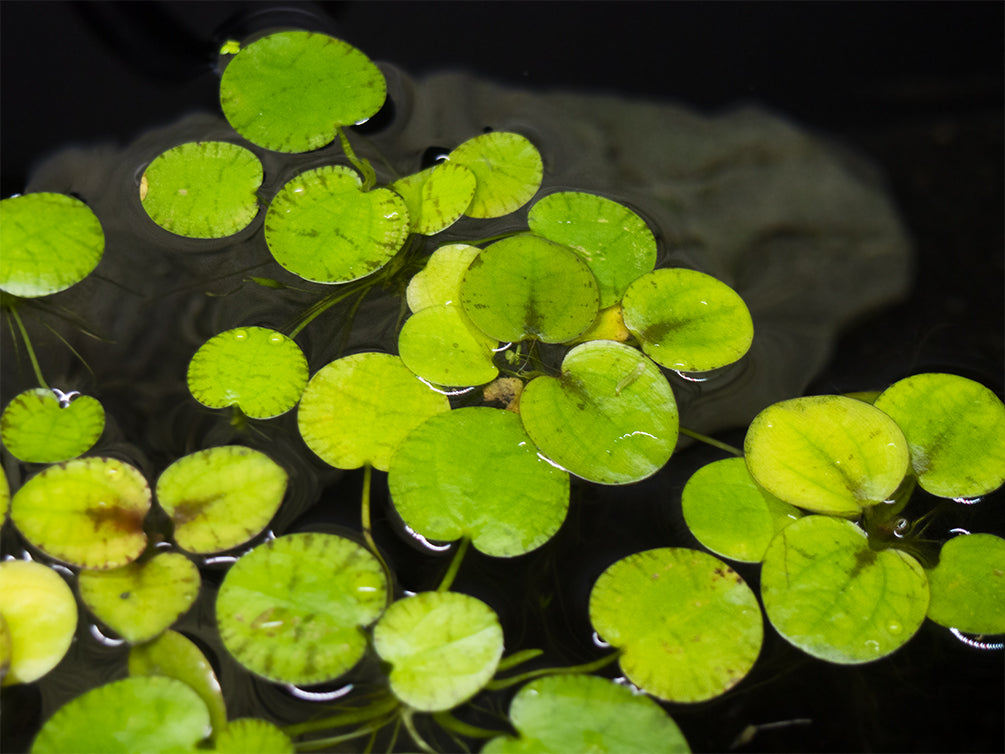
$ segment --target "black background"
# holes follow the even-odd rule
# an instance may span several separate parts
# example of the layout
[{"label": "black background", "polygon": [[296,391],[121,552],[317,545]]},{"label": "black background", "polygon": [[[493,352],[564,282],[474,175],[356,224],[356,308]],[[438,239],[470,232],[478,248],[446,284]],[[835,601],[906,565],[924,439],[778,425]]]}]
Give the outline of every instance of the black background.
[{"label": "black background", "polygon": [[[753,100],[860,149],[882,168],[917,249],[916,283],[909,299],[850,328],[814,393],[877,388],[913,372],[943,370],[971,376],[1003,394],[1003,23],[1003,3],[427,3],[268,4],[203,2],[85,3],[6,2],[0,4],[0,169],[3,197],[22,190],[33,164],[62,145],[112,139],[121,143],[196,108],[216,112],[215,53],[222,39],[276,23],[313,26],[339,35],[377,60],[391,61],[413,75],[448,67],[531,88],[567,88],[677,101],[710,111]],[[830,713],[830,723],[761,733],[748,749],[822,750],[997,751],[1003,749],[1003,684],[1001,654],[989,658],[931,635],[915,639],[925,649],[898,653],[899,660],[861,673],[813,662],[810,673],[762,674],[765,701],[755,722]],[[730,710],[725,702],[709,712],[673,709],[697,749],[712,746],[716,715]]]}]

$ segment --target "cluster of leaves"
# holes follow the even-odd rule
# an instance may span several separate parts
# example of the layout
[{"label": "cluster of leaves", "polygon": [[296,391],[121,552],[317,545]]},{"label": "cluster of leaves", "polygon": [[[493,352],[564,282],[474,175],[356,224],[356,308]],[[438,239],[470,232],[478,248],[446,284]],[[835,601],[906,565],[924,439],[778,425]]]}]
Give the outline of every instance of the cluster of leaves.
[{"label": "cluster of leaves", "polygon": [[[490,605],[450,588],[469,546],[498,559],[526,554],[553,538],[567,516],[572,476],[603,485],[633,484],[659,471],[672,456],[681,431],[675,397],[664,370],[691,373],[713,371],[741,360],[754,338],[751,317],[741,298],[724,283],[692,269],[658,269],[655,235],[636,211],[610,198],[574,191],[541,192],[545,165],[536,147],[520,133],[487,132],[458,145],[430,168],[379,185],[375,168],[355,155],[345,128],[374,116],[384,104],[387,86],[379,69],[356,48],[326,35],[286,30],[227,47],[219,97],[234,140],[181,143],[154,158],[143,172],[138,197],[149,220],[174,235],[209,240],[241,234],[263,213],[262,234],[275,263],[306,282],[334,286],[286,332],[250,324],[217,333],[193,354],[186,377],[191,394],[202,406],[228,411],[237,430],[293,411],[305,446],[331,468],[364,470],[361,541],[320,531],[261,537],[286,496],[289,473],[266,453],[239,444],[205,448],[175,460],[151,486],[139,469],[114,457],[84,456],[102,436],[105,413],[97,399],[48,389],[18,311],[87,277],[104,253],[101,224],[88,207],[75,198],[41,193],[4,199],[3,305],[18,328],[40,385],[11,400],[0,420],[4,447],[21,462],[48,464],[11,495],[4,477],[0,511],[38,552],[73,569],[81,602],[101,623],[131,645],[128,678],[91,690],[57,711],[37,736],[32,750],[177,750],[209,745],[219,751],[288,751],[323,747],[404,725],[419,748],[430,749],[413,718],[426,713],[452,734],[490,739],[484,751],[687,750],[687,741],[656,701],[697,702],[721,695],[746,676],[760,653],[764,624],[757,596],[725,561],[696,549],[668,547],[636,553],[611,565],[595,583],[589,601],[592,626],[616,651],[591,665],[498,675],[542,654],[536,649],[505,655],[502,625]],[[924,375],[899,382],[871,401],[834,395],[773,405],[755,419],[740,457],[699,470],[684,491],[684,517],[700,542],[723,558],[764,563],[760,596],[777,631],[810,654],[832,662],[868,662],[908,641],[924,618],[972,632],[1004,632],[1002,540],[987,534],[951,540],[928,573],[899,544],[899,517],[915,484],[948,498],[985,494],[1005,480],[1005,408],[991,392],[959,377]],[[249,547],[225,574],[214,604],[219,637],[229,654],[251,673],[275,683],[302,686],[335,681],[369,657],[387,668],[382,689],[364,699],[347,697],[326,717],[281,729],[262,719],[229,720],[217,678],[201,649],[171,627],[201,593],[201,574],[193,559]],[[0,563],[0,650],[5,684],[32,682],[50,671],[66,653],[78,623],[77,601],[61,575],[36,561]],[[376,285],[401,291],[403,315],[396,354],[368,351],[339,357],[313,371],[295,338],[325,310],[353,296],[357,306]],[[372,470],[387,472],[392,505],[415,536],[455,546],[453,559],[438,589],[397,597],[392,573],[369,531]],[[261,207],[262,151],[297,153],[319,149],[339,139],[344,159],[295,174]],[[482,691],[527,682],[512,701],[507,730],[476,729],[450,713]],[[500,238],[438,244],[436,236],[462,219],[503,217],[527,207],[526,229]],[[171,542],[153,542],[146,525],[153,502],[172,522]],[[615,660],[641,693],[587,673]],[[148,713],[122,719],[125,707]],[[945,411],[930,410],[936,392]]]}]

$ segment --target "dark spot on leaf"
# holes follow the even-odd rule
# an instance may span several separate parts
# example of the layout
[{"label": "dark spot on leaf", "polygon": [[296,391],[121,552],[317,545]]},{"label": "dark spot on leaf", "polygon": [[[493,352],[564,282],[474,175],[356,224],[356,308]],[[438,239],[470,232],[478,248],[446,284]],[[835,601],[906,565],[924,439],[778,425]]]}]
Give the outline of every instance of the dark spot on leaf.
[{"label": "dark spot on leaf", "polygon": [[84,512],[93,523],[95,530],[108,527],[126,533],[134,533],[142,531],[142,524],[145,513],[139,510],[122,508],[121,506],[112,506],[105,508],[89,508]]}]

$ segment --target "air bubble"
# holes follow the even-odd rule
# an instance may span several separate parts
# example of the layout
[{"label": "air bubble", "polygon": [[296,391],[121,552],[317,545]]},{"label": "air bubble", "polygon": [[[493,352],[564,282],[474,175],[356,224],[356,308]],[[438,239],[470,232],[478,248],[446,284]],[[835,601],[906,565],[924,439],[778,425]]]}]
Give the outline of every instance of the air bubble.
[{"label": "air bubble", "polygon": [[878,642],[874,640],[866,640],[865,645],[871,652],[879,654],[880,650],[880,646]]},{"label": "air bubble", "polygon": [[269,342],[273,344],[281,344],[284,340],[284,336],[279,333],[274,333],[269,336]]},{"label": "air bubble", "polygon": [[898,634],[902,632],[903,628],[900,623],[894,622],[890,622],[887,626],[887,630],[892,634]]},{"label": "air bubble", "polygon": [[237,340],[245,340],[247,336],[247,332],[243,329],[239,329],[234,331],[234,338]]}]

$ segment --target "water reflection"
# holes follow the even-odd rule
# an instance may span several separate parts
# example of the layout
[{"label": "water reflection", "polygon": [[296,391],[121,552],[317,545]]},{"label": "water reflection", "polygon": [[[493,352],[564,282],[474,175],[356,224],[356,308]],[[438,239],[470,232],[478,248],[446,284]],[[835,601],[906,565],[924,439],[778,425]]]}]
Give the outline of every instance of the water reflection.
[{"label": "water reflection", "polygon": [[124,639],[111,637],[104,634],[100,628],[94,623],[90,623],[88,629],[90,635],[101,645],[112,648],[120,647],[126,643]]},{"label": "water reflection", "polygon": [[982,641],[985,637],[981,634],[973,635],[969,635],[962,632],[955,628],[949,628],[950,632],[960,641],[964,644],[972,648],[989,651],[1000,651],[1005,650],[1005,642],[1000,641],[990,642]]},{"label": "water reflection", "polygon": [[336,689],[325,691],[311,691],[292,684],[283,684],[283,689],[296,698],[312,702],[330,702],[348,695],[353,690],[354,685],[350,683]]}]

